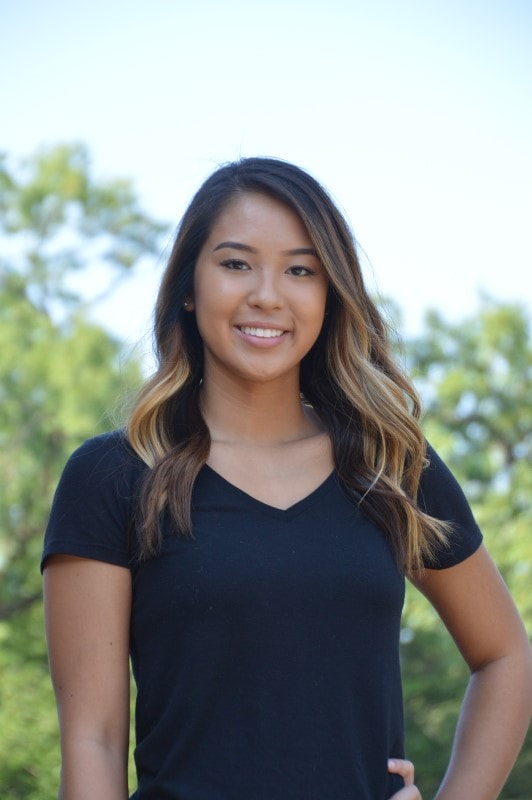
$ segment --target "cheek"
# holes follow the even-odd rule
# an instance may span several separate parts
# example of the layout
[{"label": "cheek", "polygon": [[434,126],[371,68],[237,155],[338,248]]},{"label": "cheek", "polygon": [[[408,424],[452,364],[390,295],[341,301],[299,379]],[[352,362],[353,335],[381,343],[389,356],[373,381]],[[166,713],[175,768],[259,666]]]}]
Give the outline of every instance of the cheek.
[{"label": "cheek", "polygon": [[304,313],[308,322],[314,322],[315,325],[321,326],[325,317],[327,294],[326,288],[324,291],[313,294],[304,305]]},{"label": "cheek", "polygon": [[193,287],[194,291],[194,300],[197,312],[201,313],[205,316],[214,314],[219,316],[230,311],[235,302],[237,295],[231,281],[222,272],[211,271],[206,275],[200,274],[195,276]]},{"label": "cheek", "polygon": [[209,324],[209,320],[212,320],[216,316],[220,309],[220,295],[212,285],[206,280],[201,277],[197,277],[194,281],[193,289],[194,293],[194,308],[196,315],[197,323],[199,328]]},{"label": "cheek", "polygon": [[231,310],[227,307],[227,303],[222,294],[210,291],[206,293],[199,290],[195,304],[196,323],[201,338],[205,344],[214,349],[225,341],[230,331]]}]

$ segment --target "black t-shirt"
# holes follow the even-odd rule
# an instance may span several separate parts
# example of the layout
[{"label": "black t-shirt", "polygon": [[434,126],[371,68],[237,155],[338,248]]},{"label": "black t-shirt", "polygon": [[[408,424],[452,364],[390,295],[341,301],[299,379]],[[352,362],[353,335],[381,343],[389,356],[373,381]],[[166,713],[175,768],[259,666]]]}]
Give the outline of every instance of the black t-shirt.
[{"label": "black t-shirt", "polygon": [[[404,755],[399,645],[404,583],[382,531],[345,495],[334,474],[306,498],[284,511],[253,499],[206,466],[200,472],[193,491],[193,538],[178,537],[167,519],[161,554],[139,563],[130,525],[138,486],[146,468],[118,431],[89,440],[69,458],[57,490],[46,534],[43,559],[59,552],[101,560],[131,569],[133,590],[130,651],[137,690],[135,759],[139,781],[134,800],[385,800],[402,786],[402,779],[387,773],[387,759]],[[482,538],[459,486],[432,449],[430,467],[423,473],[419,500],[429,513],[456,523],[450,547],[441,552],[438,567],[443,569],[464,560],[478,548]]]}]

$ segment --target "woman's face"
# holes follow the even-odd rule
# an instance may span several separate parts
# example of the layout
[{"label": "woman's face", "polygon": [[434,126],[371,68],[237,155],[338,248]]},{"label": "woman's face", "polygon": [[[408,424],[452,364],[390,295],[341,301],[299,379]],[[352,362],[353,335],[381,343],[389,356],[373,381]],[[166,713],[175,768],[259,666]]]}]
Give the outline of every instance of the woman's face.
[{"label": "woman's face", "polygon": [[200,253],[195,267],[193,297],[189,298],[187,310],[195,311],[198,328],[204,344],[204,381],[217,375],[252,382],[270,381],[290,376],[298,380],[300,363],[318,337],[324,319],[328,280],[307,233],[297,214],[280,202],[264,194],[247,192],[230,201],[217,220]]}]

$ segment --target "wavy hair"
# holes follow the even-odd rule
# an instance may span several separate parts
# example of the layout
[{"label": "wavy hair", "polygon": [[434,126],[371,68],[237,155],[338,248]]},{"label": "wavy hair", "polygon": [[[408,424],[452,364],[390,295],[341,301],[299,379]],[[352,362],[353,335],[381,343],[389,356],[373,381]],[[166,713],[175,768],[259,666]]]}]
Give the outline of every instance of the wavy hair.
[{"label": "wavy hair", "polygon": [[199,389],[203,373],[203,346],[193,313],[184,312],[184,303],[192,294],[194,267],[201,249],[222,210],[241,192],[259,192],[278,200],[296,212],[305,227],[329,279],[327,313],[319,337],[300,365],[301,396],[317,413],[331,438],[336,473],[346,492],[386,534],[400,569],[409,573],[432,561],[437,546],[446,542],[449,525],[422,512],[416,501],[421,472],[426,465],[426,444],[419,425],[420,403],[415,389],[391,356],[387,326],[365,288],[353,237],[347,223],[323,187],[308,173],[289,163],[273,158],[247,158],[220,167],[209,177],[194,196],[180,224],[159,291],[155,309],[154,337],[158,368],[142,389],[128,422],[127,435],[134,452],[150,467],[141,489],[138,514],[142,557],[154,556],[160,548],[162,513],[169,513],[179,534],[192,535],[191,498],[194,483],[210,452],[210,433],[200,411]]}]

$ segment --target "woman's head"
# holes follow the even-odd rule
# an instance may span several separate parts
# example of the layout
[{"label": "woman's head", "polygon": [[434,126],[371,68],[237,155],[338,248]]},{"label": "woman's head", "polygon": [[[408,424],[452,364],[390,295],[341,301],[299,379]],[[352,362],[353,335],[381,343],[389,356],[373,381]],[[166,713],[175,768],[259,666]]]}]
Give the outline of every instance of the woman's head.
[{"label": "woman's head", "polygon": [[204,346],[194,315],[184,308],[185,301],[194,304],[194,276],[198,257],[218,219],[240,195],[252,194],[270,197],[297,215],[326,274],[326,295],[321,304],[324,321],[317,339],[303,358],[299,367],[300,391],[318,413],[331,438],[337,475],[353,497],[388,535],[400,566],[419,569],[423,557],[429,557],[435,542],[445,538],[445,525],[423,515],[415,500],[425,452],[425,442],[418,423],[420,409],[416,391],[392,358],[388,343],[387,328],[365,288],[352,235],[345,220],[321,185],[304,171],[288,163],[270,158],[248,158],[219,168],[199,189],[183,217],[160,289],[155,314],[155,336],[160,368],[144,387],[128,422],[128,439],[139,456],[152,468],[142,490],[140,517],[144,532],[144,553],[155,552],[160,541],[160,514],[167,504],[178,531],[192,531],[190,504],[195,479],[210,453],[210,434],[201,412],[199,391],[204,365]]},{"label": "woman's head", "polygon": [[285,204],[263,193],[245,191],[239,194],[226,205],[213,224],[208,238],[199,253],[194,270],[193,294],[185,304],[187,312],[193,313],[203,346],[204,357],[203,380],[216,382],[240,380],[253,383],[275,382],[284,393],[298,391],[300,382],[300,364],[315,344],[324,322],[328,288],[327,276],[306,229],[297,214]]},{"label": "woman's head", "polygon": [[193,314],[187,314],[183,308],[187,298],[191,297],[195,265],[199,254],[220,214],[239,194],[252,192],[264,194],[284,204],[298,215],[310,238],[329,279],[329,288],[326,319],[318,341],[304,362],[302,372],[302,389],[305,395],[318,370],[322,376],[332,358],[333,368],[337,357],[346,357],[345,349],[355,346],[361,358],[367,358],[371,349],[372,332],[383,337],[384,330],[378,314],[365,289],[352,235],[344,219],[325,190],[312,176],[290,163],[270,158],[248,158],[220,167],[205,181],[192,200],[182,220],[161,286],[156,309],[155,338],[160,361],[168,366],[179,359],[194,384],[201,378],[203,366],[203,347]]}]

